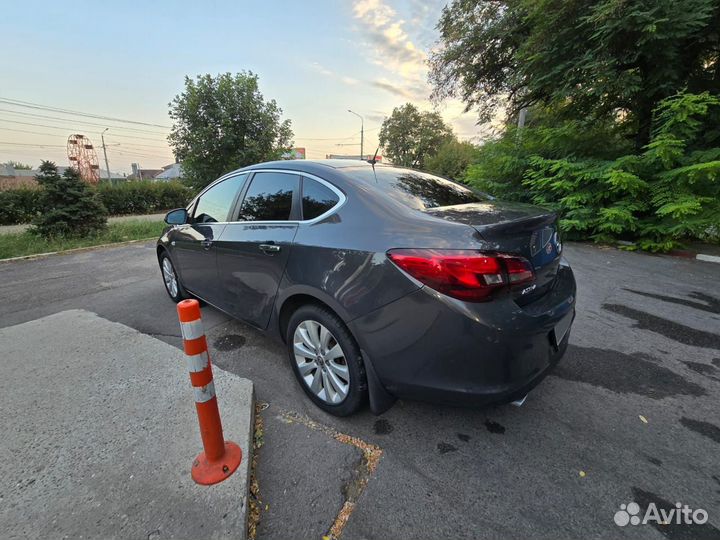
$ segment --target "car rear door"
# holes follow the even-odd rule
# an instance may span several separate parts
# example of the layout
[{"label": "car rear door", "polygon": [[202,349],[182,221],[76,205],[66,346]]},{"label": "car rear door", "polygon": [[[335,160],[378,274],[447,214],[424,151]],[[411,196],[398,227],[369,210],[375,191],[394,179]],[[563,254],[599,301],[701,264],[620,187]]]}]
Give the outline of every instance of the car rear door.
[{"label": "car rear door", "polygon": [[299,198],[300,177],[297,173],[281,171],[259,171],[254,173],[242,195],[232,220],[224,229],[215,244],[217,255],[219,282],[223,290],[218,306],[235,316],[261,328],[267,326],[279,285],[290,253],[300,217]]},{"label": "car rear door", "polygon": [[236,202],[248,175],[245,173],[227,178],[213,185],[199,196],[194,205],[193,213],[188,224],[177,227],[172,236],[172,250],[183,285],[189,290],[211,303],[215,303],[219,292],[217,270],[217,257],[214,244],[228,224],[228,217]]}]

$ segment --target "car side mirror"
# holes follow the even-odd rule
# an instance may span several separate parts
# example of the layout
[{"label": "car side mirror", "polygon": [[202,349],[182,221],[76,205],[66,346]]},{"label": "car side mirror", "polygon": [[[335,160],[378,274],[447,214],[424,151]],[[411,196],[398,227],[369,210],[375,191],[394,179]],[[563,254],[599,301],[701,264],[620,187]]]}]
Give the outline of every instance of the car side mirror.
[{"label": "car side mirror", "polygon": [[164,219],[165,223],[169,225],[182,225],[188,223],[188,211],[184,208],[180,208],[178,209],[172,210],[167,213]]}]

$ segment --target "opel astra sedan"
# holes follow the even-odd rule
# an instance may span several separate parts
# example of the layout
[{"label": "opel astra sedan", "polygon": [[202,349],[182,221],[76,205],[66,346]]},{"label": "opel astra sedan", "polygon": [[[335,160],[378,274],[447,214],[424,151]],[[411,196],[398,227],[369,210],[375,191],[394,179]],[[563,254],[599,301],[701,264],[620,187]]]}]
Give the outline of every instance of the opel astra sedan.
[{"label": "opel astra sedan", "polygon": [[556,214],[535,206],[503,203],[449,180],[414,170],[347,160],[307,161],[266,162],[229,173],[208,186],[185,208],[172,211],[166,216],[167,228],[157,244],[157,255],[167,292],[175,302],[192,295],[286,343],[290,364],[303,390],[316,405],[334,415],[348,415],[358,410],[367,398],[372,412],[384,412],[398,397],[470,406],[523,400],[564,354],[575,310],[576,287],[573,273],[562,256]]}]

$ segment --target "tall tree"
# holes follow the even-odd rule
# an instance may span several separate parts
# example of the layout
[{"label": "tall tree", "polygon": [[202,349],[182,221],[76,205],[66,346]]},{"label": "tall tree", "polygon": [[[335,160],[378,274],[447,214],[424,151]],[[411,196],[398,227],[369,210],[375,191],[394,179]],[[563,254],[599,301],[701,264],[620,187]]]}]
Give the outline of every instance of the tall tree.
[{"label": "tall tree", "polygon": [[408,103],[394,109],[391,115],[383,121],[379,136],[379,141],[384,150],[386,156],[395,164],[407,167],[424,168],[426,158],[436,154],[443,143],[452,137],[452,130],[448,127],[437,112],[421,112],[413,105]]},{"label": "tall tree", "polygon": [[468,108],[478,107],[484,120],[491,116],[502,102],[509,101],[511,113],[532,104],[558,102],[570,104],[569,110],[578,117],[596,117],[621,114],[631,128],[638,149],[649,142],[652,112],[661,100],[684,89],[695,92],[720,92],[720,3],[715,0],[456,0],[444,9],[438,25],[441,45],[431,58],[431,75],[435,99],[456,95],[464,100]]},{"label": "tall tree", "polygon": [[183,174],[195,187],[202,187],[228,171],[258,162],[277,159],[291,147],[293,134],[289,120],[281,120],[282,111],[274,100],[265,100],[258,86],[258,76],[250,72],[242,72],[235,74],[225,73],[214,77],[208,74],[192,79],[186,76],[184,92],[176,96],[170,104],[169,114],[174,123],[168,140],[176,156],[183,164]]}]

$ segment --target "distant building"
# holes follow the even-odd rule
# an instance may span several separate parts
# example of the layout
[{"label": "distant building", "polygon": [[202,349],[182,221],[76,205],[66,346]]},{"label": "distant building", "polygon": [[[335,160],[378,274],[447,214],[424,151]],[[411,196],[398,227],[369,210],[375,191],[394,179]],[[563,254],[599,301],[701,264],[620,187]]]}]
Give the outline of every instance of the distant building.
[{"label": "distant building", "polygon": [[176,180],[177,179],[182,178],[182,167],[181,163],[174,163],[163,167],[162,171],[154,177],[155,180],[162,181]]},{"label": "distant building", "polygon": [[[346,155],[330,154],[326,154],[326,159],[338,159],[361,160],[372,160],[375,156],[371,154],[365,156],[355,155]],[[383,158],[379,154],[376,159],[377,162],[382,162]]]},{"label": "distant building", "polygon": [[131,164],[132,173],[126,178],[129,180],[150,180],[155,178],[160,173],[164,172],[164,169],[144,169],[140,167],[136,162]]}]

